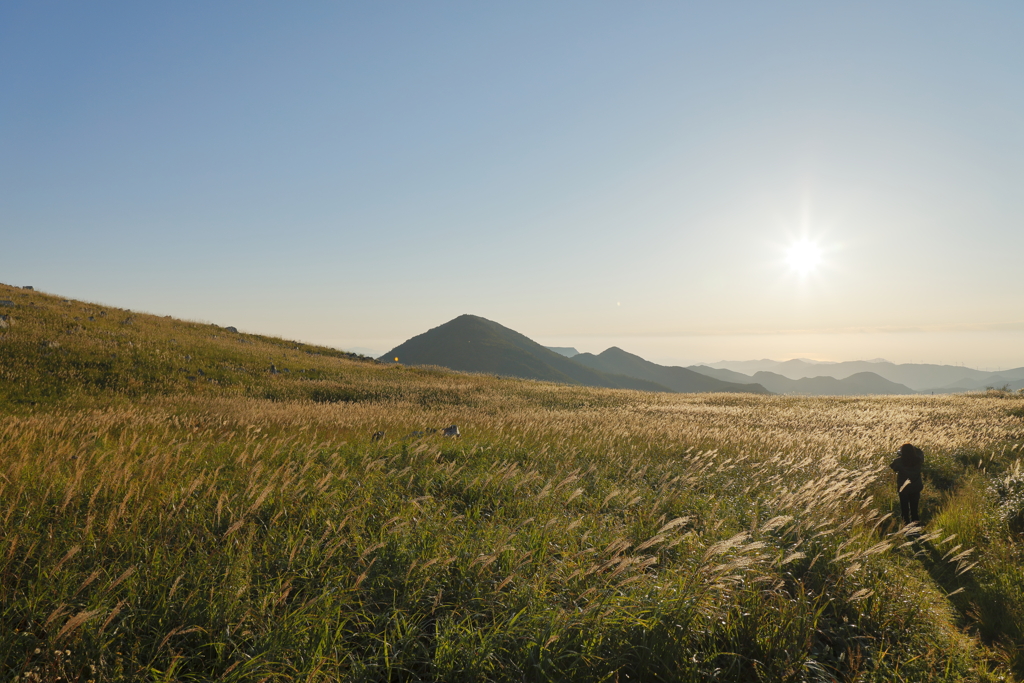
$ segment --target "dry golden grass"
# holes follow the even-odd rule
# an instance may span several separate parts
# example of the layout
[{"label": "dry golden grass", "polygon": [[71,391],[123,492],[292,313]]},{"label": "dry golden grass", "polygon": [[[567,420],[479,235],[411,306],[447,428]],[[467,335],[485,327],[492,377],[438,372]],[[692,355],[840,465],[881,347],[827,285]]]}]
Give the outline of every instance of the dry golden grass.
[{"label": "dry golden grass", "polygon": [[[1024,565],[996,483],[1016,477],[1024,434],[1020,399],[1003,395],[821,399],[732,395],[675,395],[579,388],[422,369],[382,366],[273,339],[226,337],[214,328],[134,314],[132,324],[94,322],[98,329],[56,338],[68,304],[34,293],[35,306],[16,309],[4,340],[7,413],[0,430],[0,677],[33,680],[626,680],[1010,680],[1021,673]],[[894,520],[895,489],[887,463],[904,440],[922,445],[927,455],[924,535],[913,535]],[[429,431],[455,423],[463,433],[457,441]],[[202,362],[179,372],[185,357]]]},{"label": "dry golden grass", "polygon": [[[914,540],[885,518],[894,505],[888,463],[895,445],[910,438],[935,455],[966,449],[980,453],[1022,440],[1020,420],[1006,416],[1005,399],[968,397],[835,399],[665,395],[593,390],[424,372],[411,377],[411,395],[471,395],[473,400],[443,407],[415,401],[321,404],[236,398],[161,397],[95,410],[53,410],[8,418],[0,434],[0,487],[5,616],[30,643],[71,644],[72,657],[26,657],[26,670],[65,671],[78,653],[111,680],[148,670],[288,678],[320,670],[324,677],[468,677],[500,679],[533,674],[587,680],[603,671],[658,671],[685,652],[693,681],[723,665],[739,678],[753,655],[740,652],[701,659],[721,637],[740,645],[751,627],[779,635],[762,636],[763,679],[770,672],[847,671],[846,652],[856,652],[865,671],[916,671],[914,663],[976,669],[990,655],[959,628],[955,607],[918,564],[924,548],[940,548],[953,572],[965,576],[975,557],[940,530]],[[331,657],[301,664],[292,661],[314,622],[337,632],[313,638],[348,653],[345,666]],[[400,656],[364,638],[394,638],[386,624],[401,615],[418,646]],[[654,639],[664,651],[655,662],[643,659],[623,631]],[[853,621],[860,635],[837,652],[822,636]],[[705,637],[663,632],[671,620],[704,624]],[[409,433],[459,423],[462,440]],[[260,667],[246,668],[239,646],[268,652]],[[562,668],[560,661],[583,646],[589,654]],[[395,656],[416,674],[393,672]],[[239,641],[222,639],[224,631],[248,634]],[[887,643],[885,660],[871,639]],[[297,644],[278,630],[296,629]],[[595,629],[607,638],[587,643]],[[893,610],[894,600],[914,607]]]}]

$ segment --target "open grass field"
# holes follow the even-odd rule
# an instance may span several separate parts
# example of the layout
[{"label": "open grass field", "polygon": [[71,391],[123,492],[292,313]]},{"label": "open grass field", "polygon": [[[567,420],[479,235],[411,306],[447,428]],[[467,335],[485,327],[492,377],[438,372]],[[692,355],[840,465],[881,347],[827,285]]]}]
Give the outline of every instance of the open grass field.
[{"label": "open grass field", "polygon": [[[10,300],[0,340],[0,680],[71,681],[708,681],[1013,681],[1024,677],[1024,526],[1024,398],[1010,394],[834,399],[719,394],[686,395],[591,389],[377,364],[334,351],[0,287],[0,299]],[[922,536],[901,528],[890,460],[904,440],[920,445],[926,454]],[[450,440],[428,430],[455,423],[464,436]]]}]

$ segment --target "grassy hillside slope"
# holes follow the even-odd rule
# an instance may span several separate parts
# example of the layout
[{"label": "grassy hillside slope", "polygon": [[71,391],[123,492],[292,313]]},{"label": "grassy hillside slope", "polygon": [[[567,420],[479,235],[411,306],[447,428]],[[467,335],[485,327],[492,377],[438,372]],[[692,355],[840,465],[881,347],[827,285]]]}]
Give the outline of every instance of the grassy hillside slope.
[{"label": "grassy hillside slope", "polygon": [[606,373],[583,366],[511,329],[477,316],[463,315],[405,342],[380,358],[391,363],[397,357],[402,364],[417,365],[435,365],[461,371],[608,388],[624,388],[651,391],[669,391],[666,387],[655,382],[624,375]]},{"label": "grassy hillside slope", "polygon": [[193,323],[66,299],[0,284],[0,300],[12,301],[15,306],[0,308],[6,319],[0,330],[0,404],[26,405],[78,398],[88,402],[100,396],[136,397],[157,394],[229,395],[276,398],[314,396],[327,380],[348,377],[339,370],[375,363],[370,359],[332,349],[256,335],[241,334],[210,324]]},{"label": "grassy hillside slope", "polygon": [[[0,426],[0,680],[143,681],[546,681],[985,681],[1018,680],[1024,671],[1024,573],[1019,533],[1024,526],[1024,400],[1012,395],[814,398],[728,394],[688,395],[585,388],[371,363],[283,341],[251,337],[245,344],[215,327],[136,315],[132,325],[79,319],[87,305],[31,293],[10,311],[11,326],[0,330],[5,398]],[[887,462],[903,439],[920,444],[927,454],[923,536],[911,536],[892,520],[896,495]],[[428,429],[458,423],[462,439],[446,439]],[[61,338],[65,314],[83,327]],[[194,370],[223,368],[214,382]],[[203,361],[186,367],[180,355]]]}]

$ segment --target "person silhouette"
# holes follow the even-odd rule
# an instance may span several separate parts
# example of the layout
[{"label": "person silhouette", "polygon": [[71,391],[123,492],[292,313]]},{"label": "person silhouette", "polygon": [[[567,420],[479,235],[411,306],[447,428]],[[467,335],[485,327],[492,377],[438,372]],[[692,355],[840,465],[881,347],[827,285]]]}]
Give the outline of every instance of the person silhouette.
[{"label": "person silhouette", "polygon": [[898,456],[889,466],[896,472],[896,483],[900,501],[901,513],[905,524],[919,523],[919,504],[923,484],[921,471],[925,454],[921,449],[909,443],[905,443],[897,450]]}]

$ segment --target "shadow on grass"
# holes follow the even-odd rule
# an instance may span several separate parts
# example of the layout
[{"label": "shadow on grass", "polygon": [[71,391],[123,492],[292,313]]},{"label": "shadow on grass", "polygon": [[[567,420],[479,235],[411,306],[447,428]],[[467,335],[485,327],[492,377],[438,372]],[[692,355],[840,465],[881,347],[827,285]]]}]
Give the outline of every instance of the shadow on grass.
[{"label": "shadow on grass", "polygon": [[[980,478],[966,480],[962,486],[942,493],[943,503],[936,506],[933,513],[922,517],[926,524],[934,518],[935,524],[947,528],[942,535],[960,534],[948,544],[937,544],[930,539],[915,544],[914,554],[936,584],[943,590],[956,613],[958,625],[998,652],[1001,663],[1009,667],[1017,677],[1024,679],[1024,624],[1020,618],[1024,597],[1016,561],[1006,556],[1019,554],[1011,539],[1005,539],[1006,529],[996,528],[998,519],[986,515],[983,509],[984,492],[979,489]],[[965,502],[969,511],[965,513]]]}]

